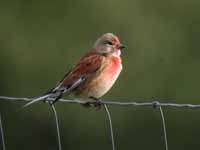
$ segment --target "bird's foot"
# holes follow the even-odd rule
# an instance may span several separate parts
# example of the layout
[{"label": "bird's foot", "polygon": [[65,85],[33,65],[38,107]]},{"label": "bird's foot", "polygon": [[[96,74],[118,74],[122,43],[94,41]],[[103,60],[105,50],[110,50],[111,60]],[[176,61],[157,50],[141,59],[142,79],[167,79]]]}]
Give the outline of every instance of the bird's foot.
[{"label": "bird's foot", "polygon": [[96,108],[96,110],[100,110],[103,104],[101,99],[96,98],[92,97],[88,97],[91,99],[87,101],[85,101],[87,102],[80,104],[86,108],[91,108],[92,106]]},{"label": "bird's foot", "polygon": [[92,103],[88,101],[86,102],[81,104],[83,107],[88,108],[92,107]]},{"label": "bird's foot", "polygon": [[93,105],[96,109],[96,110],[100,110],[102,105],[103,105],[102,100],[98,98],[90,97],[91,99],[96,100],[92,103]]},{"label": "bird's foot", "polygon": [[96,102],[94,104],[95,109],[96,107],[96,110],[100,110],[101,109],[103,104],[101,100],[100,99],[96,100]]}]

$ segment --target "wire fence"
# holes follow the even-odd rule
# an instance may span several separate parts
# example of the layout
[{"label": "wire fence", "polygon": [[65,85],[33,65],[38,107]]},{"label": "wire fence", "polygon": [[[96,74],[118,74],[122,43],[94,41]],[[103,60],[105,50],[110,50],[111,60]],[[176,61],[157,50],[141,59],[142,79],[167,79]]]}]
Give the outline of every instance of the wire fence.
[{"label": "wire fence", "polygon": [[[132,106],[137,107],[137,106],[148,107],[159,108],[160,114],[161,115],[163,131],[164,139],[165,150],[168,150],[169,148],[168,144],[166,124],[165,117],[162,107],[166,107],[185,108],[192,109],[196,108],[200,108],[200,104],[192,104],[170,103],[166,103],[157,101],[145,102],[126,102],[106,101],[102,101],[101,99],[101,105],[105,106],[104,107],[105,113],[106,111],[109,127],[109,129],[110,133],[109,133],[112,149],[112,150],[116,150],[115,142],[114,137],[114,133],[112,125],[112,120],[111,115],[107,106],[108,105],[128,107]],[[58,150],[62,150],[62,147],[60,134],[59,123],[57,113],[54,105],[51,102],[55,99],[49,98],[44,101],[48,103],[49,103],[51,107],[54,114],[56,126],[57,135],[58,145]],[[0,96],[0,100],[9,101],[22,101],[29,102],[33,100],[32,98],[18,97],[14,97]],[[1,113],[0,116],[0,132],[2,145],[2,149],[5,150],[6,150],[5,140],[4,135],[2,122],[1,117]],[[85,104],[86,102],[80,100],[74,99],[76,100],[60,99],[59,98],[59,102],[75,104]],[[87,103],[89,103],[92,105],[96,105],[94,101],[93,100],[91,101],[87,101]]]},{"label": "wire fence", "polygon": [[5,150],[6,149],[4,137],[4,134],[2,122],[1,115],[0,116],[0,129],[1,141],[2,145],[1,143],[2,147],[2,150]]}]

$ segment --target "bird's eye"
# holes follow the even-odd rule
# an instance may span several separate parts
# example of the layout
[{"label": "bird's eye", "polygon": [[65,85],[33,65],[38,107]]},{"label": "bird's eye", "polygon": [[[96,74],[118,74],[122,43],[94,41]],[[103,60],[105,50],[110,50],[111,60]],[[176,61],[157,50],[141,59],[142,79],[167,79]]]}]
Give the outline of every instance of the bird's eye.
[{"label": "bird's eye", "polygon": [[106,44],[112,45],[114,44],[110,41],[106,41]]}]

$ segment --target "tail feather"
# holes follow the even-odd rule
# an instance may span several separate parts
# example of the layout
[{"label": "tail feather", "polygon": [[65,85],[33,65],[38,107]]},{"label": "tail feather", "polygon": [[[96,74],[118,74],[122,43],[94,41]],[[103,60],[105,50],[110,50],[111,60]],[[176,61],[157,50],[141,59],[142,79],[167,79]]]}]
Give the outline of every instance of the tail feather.
[{"label": "tail feather", "polygon": [[62,97],[62,96],[64,93],[68,93],[78,87],[82,82],[86,80],[86,76],[81,76],[81,77],[74,81],[75,82],[71,85],[66,86],[62,87],[61,86],[62,83],[61,83],[57,86],[44,93],[40,96],[32,99],[31,101],[26,104],[22,106],[22,110],[23,109],[39,101],[46,99],[50,97],[54,97],[56,102],[58,100]]},{"label": "tail feather", "polygon": [[22,110],[23,109],[29,106],[34,103],[45,99],[53,95],[51,94],[53,93],[48,93],[50,94],[46,94],[38,97],[29,102],[22,106]]}]

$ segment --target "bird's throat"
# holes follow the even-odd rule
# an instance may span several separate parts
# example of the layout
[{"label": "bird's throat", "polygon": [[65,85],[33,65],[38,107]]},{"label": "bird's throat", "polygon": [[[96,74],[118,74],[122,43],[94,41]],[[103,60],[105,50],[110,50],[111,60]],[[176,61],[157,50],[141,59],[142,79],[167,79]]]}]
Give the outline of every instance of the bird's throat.
[{"label": "bird's throat", "polygon": [[119,72],[117,71],[122,69],[121,58],[118,56],[112,56],[111,60],[112,62],[110,65],[110,71],[114,73],[115,74],[117,72]]}]

